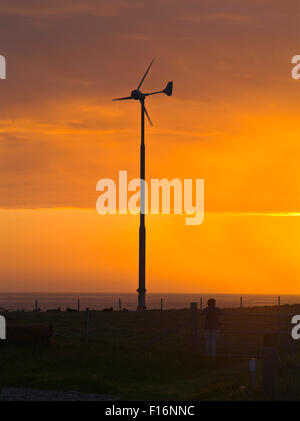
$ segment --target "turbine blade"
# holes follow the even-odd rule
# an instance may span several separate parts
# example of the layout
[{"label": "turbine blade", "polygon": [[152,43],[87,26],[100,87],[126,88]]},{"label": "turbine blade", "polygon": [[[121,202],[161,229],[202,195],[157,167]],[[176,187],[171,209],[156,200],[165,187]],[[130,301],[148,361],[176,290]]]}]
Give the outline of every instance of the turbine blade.
[{"label": "turbine blade", "polygon": [[144,80],[152,65],[154,61],[154,59],[152,59],[152,60],[143,77],[140,83],[137,88],[137,90],[139,90]]},{"label": "turbine blade", "polygon": [[124,97],[112,99],[112,101],[118,101],[125,100],[134,99],[130,96],[126,97]]},{"label": "turbine blade", "polygon": [[153,125],[153,124],[148,113],[146,108],[144,106],[144,110],[149,122],[152,127]]}]

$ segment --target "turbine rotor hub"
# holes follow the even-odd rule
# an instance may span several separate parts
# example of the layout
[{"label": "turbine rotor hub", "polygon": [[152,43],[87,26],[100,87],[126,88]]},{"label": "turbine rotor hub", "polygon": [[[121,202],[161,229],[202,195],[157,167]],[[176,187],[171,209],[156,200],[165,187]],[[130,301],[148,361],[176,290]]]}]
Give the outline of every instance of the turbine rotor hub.
[{"label": "turbine rotor hub", "polygon": [[131,93],[131,97],[136,100],[140,100],[145,98],[145,96],[141,91],[136,89],[137,90],[133,90]]}]

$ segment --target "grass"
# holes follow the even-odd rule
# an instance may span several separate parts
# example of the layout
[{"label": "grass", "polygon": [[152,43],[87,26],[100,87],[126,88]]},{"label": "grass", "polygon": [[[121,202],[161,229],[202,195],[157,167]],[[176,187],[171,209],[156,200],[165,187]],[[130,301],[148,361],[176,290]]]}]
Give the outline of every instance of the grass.
[{"label": "grass", "polygon": [[[29,345],[18,346],[7,343],[1,343],[0,376],[0,386],[7,386],[66,391],[75,390],[83,392],[104,394],[122,399],[165,400],[262,400],[261,381],[261,361],[258,359],[258,387],[254,389],[250,387],[249,366],[249,355],[255,356],[261,349],[263,333],[267,331],[281,332],[279,346],[280,356],[280,389],[277,394],[278,399],[299,399],[300,371],[286,368],[288,364],[300,364],[300,355],[297,351],[289,355],[286,343],[291,331],[290,318],[282,313],[299,314],[300,306],[286,306],[279,308],[270,308],[242,309],[243,315],[237,315],[241,310],[228,309],[223,319],[218,351],[221,356],[212,361],[203,354],[203,342],[197,349],[191,345],[189,327],[182,328],[161,340],[156,340],[166,332],[182,323],[189,323],[191,313],[187,310],[169,311],[149,311],[144,313],[128,312],[91,312],[89,323],[89,340],[87,344],[84,339],[84,313],[26,313],[11,312],[6,315],[8,324],[52,324],[57,335],[49,346]],[[200,320],[200,333],[202,328],[202,320]]]}]

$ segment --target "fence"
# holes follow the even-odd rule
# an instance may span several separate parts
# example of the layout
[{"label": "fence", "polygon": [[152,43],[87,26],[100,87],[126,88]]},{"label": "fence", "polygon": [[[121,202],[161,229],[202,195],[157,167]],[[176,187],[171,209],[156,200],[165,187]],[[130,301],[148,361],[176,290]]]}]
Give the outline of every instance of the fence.
[{"label": "fence", "polygon": [[[257,364],[259,360],[262,367],[262,376],[261,385],[265,399],[273,399],[278,387],[278,373],[280,365],[279,361],[284,357],[297,354],[300,349],[297,342],[291,338],[291,321],[293,314],[281,312],[266,312],[248,311],[243,308],[239,311],[225,313],[221,318],[221,327],[217,357],[221,358],[238,359],[244,359],[248,361],[249,379],[253,388],[257,386]],[[176,337],[179,332],[185,332],[189,339],[187,345],[190,349],[203,355],[204,345],[204,318],[198,310],[198,303],[192,302],[189,317],[179,321],[170,328],[158,333],[153,332],[151,337],[141,343],[141,349],[150,349],[157,344],[161,344],[172,336]],[[96,328],[90,319],[91,313],[87,307],[84,313],[84,340],[88,342]],[[296,364],[290,365],[289,369],[299,369]]]},{"label": "fence", "polygon": [[[55,332],[57,336],[61,336],[66,339],[81,339],[88,345],[105,339],[118,341],[122,337],[127,344],[135,340],[141,352],[155,349],[156,345],[163,346],[166,342],[170,345],[169,350],[182,344],[185,348],[204,356],[204,319],[198,309],[198,304],[202,304],[200,299],[200,303],[192,302],[190,310],[182,311],[162,311],[165,303],[161,301],[160,311],[153,311],[139,313],[135,312],[124,313],[119,311],[110,313],[91,310],[87,308],[83,311],[79,311],[81,307],[77,301],[77,310],[50,315],[53,320],[61,320],[64,324]],[[257,369],[258,361],[262,371],[262,380],[261,384],[266,398],[272,399],[278,383],[278,372],[282,358],[298,355],[300,341],[296,341],[291,338],[291,319],[294,314],[285,312],[285,307],[279,306],[267,309],[252,309],[241,306],[240,309],[228,309],[221,318],[221,325],[217,357],[227,359],[240,359],[245,361],[248,368],[249,377],[253,387],[257,382]],[[29,320],[43,320],[44,314],[38,312],[38,303],[34,303],[37,314],[29,313],[25,315]],[[287,369],[299,370],[297,364],[291,363],[290,365],[286,365]],[[122,311],[122,304],[120,300],[118,309]],[[20,314],[18,319],[22,320],[23,316]]]},{"label": "fence", "polygon": [[[121,311],[125,309],[130,310],[136,310],[137,306],[135,294],[125,294],[121,296],[111,294],[96,294],[84,296],[67,295],[51,296],[46,295],[37,297],[27,296],[22,297],[19,302],[20,308],[16,307],[16,303],[10,298],[4,297],[6,301],[0,303],[3,307],[7,308],[11,311],[32,311],[63,310],[67,308],[78,311],[83,310],[87,307],[99,310],[106,308],[110,308]],[[257,296],[249,296],[227,295],[217,294],[216,297],[219,305],[224,308],[240,308],[260,306],[275,306],[279,308],[287,304],[291,304],[300,303],[300,296]],[[207,295],[199,296],[192,294],[170,294],[163,297],[158,294],[148,294],[148,310],[171,310],[188,309],[191,301],[197,301],[201,308],[206,305],[206,300],[211,297]]]}]

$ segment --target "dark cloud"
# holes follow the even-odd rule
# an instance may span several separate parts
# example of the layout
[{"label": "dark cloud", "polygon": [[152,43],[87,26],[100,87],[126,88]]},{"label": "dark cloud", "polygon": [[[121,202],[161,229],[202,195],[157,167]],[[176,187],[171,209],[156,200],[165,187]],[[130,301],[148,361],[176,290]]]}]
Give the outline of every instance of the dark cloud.
[{"label": "dark cloud", "polygon": [[134,0],[111,0],[107,1],[91,0],[27,0],[26,3],[22,0],[14,0],[14,2],[7,0],[1,0],[0,13],[4,14],[37,17],[49,17],[67,15],[72,16],[77,14],[82,15],[88,14],[100,16],[115,16],[120,14],[127,10],[138,7],[138,2]]},{"label": "dark cloud", "polygon": [[[298,1],[250,0],[226,0],[183,1],[177,0],[123,1],[80,0],[2,1],[0,5],[0,28],[1,52],[7,59],[7,80],[0,81],[1,97],[0,146],[2,159],[0,189],[1,194],[0,207],[77,206],[93,206],[95,181],[103,174],[115,169],[114,155],[125,155],[130,168],[135,168],[135,161],[125,149],[132,145],[130,151],[135,152],[131,136],[136,136],[137,118],[132,104],[116,104],[112,107],[111,98],[128,94],[137,84],[151,58],[157,58],[150,77],[145,82],[145,89],[160,89],[170,78],[175,81],[174,96],[171,109],[165,100],[158,101],[154,98],[150,107],[151,115],[159,127],[165,120],[165,125],[154,137],[166,140],[177,147],[180,142],[208,139],[214,145],[220,141],[222,131],[233,132],[237,130],[239,113],[264,108],[267,112],[288,110],[299,102],[294,83],[290,77],[290,58],[298,52]],[[167,124],[176,134],[166,135]]]}]

